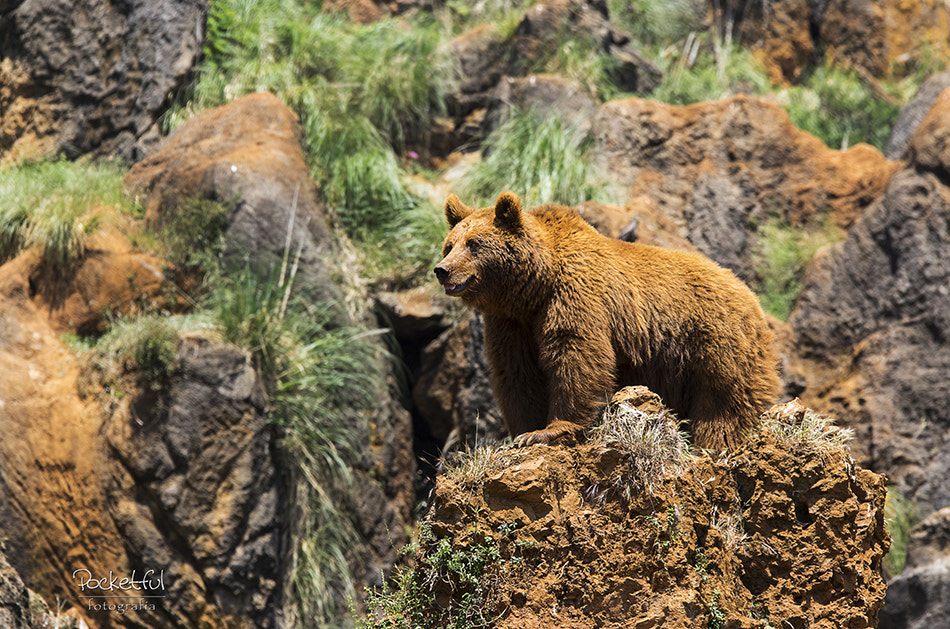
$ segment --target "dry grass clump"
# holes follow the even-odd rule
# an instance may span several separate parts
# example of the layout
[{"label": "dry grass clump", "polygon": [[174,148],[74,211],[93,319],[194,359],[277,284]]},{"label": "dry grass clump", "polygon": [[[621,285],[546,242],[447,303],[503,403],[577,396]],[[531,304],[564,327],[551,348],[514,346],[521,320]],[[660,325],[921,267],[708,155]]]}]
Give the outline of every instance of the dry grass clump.
[{"label": "dry grass clump", "polygon": [[474,487],[485,481],[488,475],[519,464],[525,459],[528,454],[523,448],[517,448],[512,444],[477,445],[472,448],[466,445],[465,449],[448,458],[443,459],[443,468],[446,478],[451,481],[470,488]]},{"label": "dry grass clump", "polygon": [[854,430],[833,425],[835,420],[806,408],[796,399],[786,404],[774,407],[766,413],[759,428],[760,432],[771,434],[782,447],[791,452],[821,452],[846,447],[854,435]]},{"label": "dry grass clump", "polygon": [[628,493],[635,489],[651,492],[667,477],[682,473],[690,464],[692,457],[686,435],[679,428],[679,422],[670,411],[657,405],[657,411],[645,410],[642,403],[638,404],[638,399],[622,396],[622,392],[616,396],[604,413],[602,424],[592,430],[592,440],[606,448],[618,450],[625,455],[627,472],[626,477],[618,480],[627,488]]}]

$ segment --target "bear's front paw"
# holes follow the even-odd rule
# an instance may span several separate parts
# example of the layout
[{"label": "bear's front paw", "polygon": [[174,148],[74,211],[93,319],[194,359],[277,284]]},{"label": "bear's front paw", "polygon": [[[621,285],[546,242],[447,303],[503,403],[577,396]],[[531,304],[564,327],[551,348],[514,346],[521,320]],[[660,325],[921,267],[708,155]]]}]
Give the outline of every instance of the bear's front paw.
[{"label": "bear's front paw", "polygon": [[564,421],[556,420],[545,429],[524,433],[515,437],[513,441],[515,446],[520,447],[525,447],[540,444],[548,445],[558,442],[568,445],[576,445],[578,442],[583,431],[584,427],[579,425]]}]

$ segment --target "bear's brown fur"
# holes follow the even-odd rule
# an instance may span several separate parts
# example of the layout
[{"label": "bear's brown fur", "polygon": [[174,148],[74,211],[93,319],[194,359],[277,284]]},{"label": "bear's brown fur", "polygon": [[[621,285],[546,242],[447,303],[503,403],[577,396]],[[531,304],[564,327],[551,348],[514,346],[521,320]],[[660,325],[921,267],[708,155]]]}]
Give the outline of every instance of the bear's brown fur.
[{"label": "bear's brown fur", "polygon": [[493,208],[469,209],[451,194],[445,203],[445,215],[452,228],[443,245],[443,259],[434,270],[446,292],[484,313],[485,339],[493,389],[509,430],[519,444],[546,443],[561,436],[580,434],[613,392],[625,385],[644,384],[659,395],[683,419],[688,420],[694,443],[701,448],[734,448],[777,396],[778,380],[772,334],[756,297],[734,274],[700,255],[623,242],[600,235],[570,208],[550,204],[523,212],[519,198],[508,192],[500,194]]}]

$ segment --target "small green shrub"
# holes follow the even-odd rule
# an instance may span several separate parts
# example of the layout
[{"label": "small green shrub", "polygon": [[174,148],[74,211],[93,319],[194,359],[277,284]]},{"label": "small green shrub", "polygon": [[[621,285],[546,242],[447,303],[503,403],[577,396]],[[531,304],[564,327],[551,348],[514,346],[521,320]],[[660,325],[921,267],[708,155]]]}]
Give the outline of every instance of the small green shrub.
[{"label": "small green shrub", "polygon": [[510,190],[519,195],[527,208],[544,202],[573,205],[590,200],[606,200],[604,180],[591,164],[588,141],[584,134],[555,115],[541,116],[533,111],[517,112],[486,139],[487,153],[483,160],[472,167],[459,182],[458,194],[467,204],[480,206],[491,205],[500,192]]},{"label": "small green shrub", "polygon": [[764,310],[783,321],[787,319],[793,308],[800,292],[807,267],[818,251],[840,239],[836,226],[829,216],[811,228],[796,227],[778,218],[770,218],[758,228],[758,239],[752,251],[752,264],[755,277],[751,282],[753,288],[760,298]]},{"label": "small green shrub", "polygon": [[160,254],[169,261],[177,265],[189,267],[201,267],[208,271],[213,269],[222,250],[222,237],[232,205],[218,201],[197,197],[189,197],[178,204],[171,216],[165,217],[156,231],[155,237],[162,245]]},{"label": "small green shrub", "polygon": [[[488,533],[481,533],[481,540],[464,547],[454,546],[449,540],[436,538],[428,526],[423,525],[418,542],[408,545],[403,552],[414,557],[414,565],[397,573],[394,590],[384,586],[379,592],[371,592],[366,604],[371,613],[356,625],[361,629],[443,628],[460,629],[492,626],[498,611],[498,587],[491,575],[497,570],[502,558],[496,540]],[[448,605],[443,609],[436,604],[434,595],[436,591],[448,594]]]}]

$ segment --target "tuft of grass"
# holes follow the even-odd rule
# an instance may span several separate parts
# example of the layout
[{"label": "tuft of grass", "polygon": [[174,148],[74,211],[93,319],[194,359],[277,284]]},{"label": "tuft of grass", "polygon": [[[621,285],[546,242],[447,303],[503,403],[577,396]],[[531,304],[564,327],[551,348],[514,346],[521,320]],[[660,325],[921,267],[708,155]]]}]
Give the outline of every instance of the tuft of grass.
[{"label": "tuft of grass", "polygon": [[689,465],[692,459],[686,436],[680,430],[675,417],[667,410],[657,413],[646,412],[628,403],[610,404],[604,413],[602,424],[592,429],[591,437],[605,448],[612,448],[624,454],[627,472],[625,477],[617,480],[617,484],[625,488],[628,497],[636,490],[652,493],[665,478],[682,473]]},{"label": "tuft of grass", "polygon": [[715,38],[710,42],[708,35],[691,34],[683,42],[665,47],[654,61],[663,74],[663,79],[658,87],[650,95],[651,99],[675,105],[685,105],[706,101],[718,100],[739,93],[761,94],[770,90],[771,84],[766,71],[750,51]]},{"label": "tuft of grass", "polygon": [[828,147],[842,150],[860,142],[867,143],[883,151],[900,110],[899,98],[889,97],[877,92],[854,71],[828,65],[816,67],[800,86],[794,86],[778,92],[776,96],[796,126],[822,139]]},{"label": "tuft of grass", "polygon": [[887,529],[891,536],[891,544],[888,551],[883,560],[883,565],[886,575],[892,577],[901,573],[905,567],[910,529],[920,521],[920,515],[914,502],[895,486],[890,486],[887,491],[884,510]]},{"label": "tuft of grass", "polygon": [[465,487],[472,488],[477,487],[485,481],[489,473],[502,470],[520,463],[526,455],[523,449],[514,447],[511,443],[492,445],[478,445],[473,448],[466,444],[465,449],[444,462],[444,471],[446,478]]},{"label": "tuft of grass", "polygon": [[101,216],[95,213],[98,208],[109,206],[126,213],[135,214],[139,211],[123,192],[123,172],[118,164],[106,163],[91,165],[60,161],[50,161],[23,165],[5,169],[0,180],[0,263],[7,261],[26,249],[35,248],[39,250],[44,267],[53,277],[61,276],[84,256],[87,238],[101,226]]},{"label": "tuft of grass", "polygon": [[758,238],[752,253],[752,263],[755,279],[751,282],[754,290],[759,296],[764,310],[783,321],[787,320],[801,291],[806,269],[819,250],[838,241],[840,236],[836,227],[829,215],[815,227],[801,229],[778,218],[771,218],[759,227]]},{"label": "tuft of grass", "polygon": [[208,270],[214,270],[223,247],[222,234],[227,225],[230,212],[233,208],[232,204],[199,197],[191,197],[180,202],[170,216],[163,217],[161,225],[156,228],[154,238],[161,244],[159,254],[165,259],[176,265],[186,267],[198,267]]},{"label": "tuft of grass", "polygon": [[609,0],[608,4],[611,20],[632,35],[641,46],[667,45],[672,42],[683,41],[691,34],[703,30],[703,23],[705,16],[704,3],[691,0],[669,0],[661,3],[651,0]]},{"label": "tuft of grass", "polygon": [[295,541],[292,583],[300,615],[321,624],[332,625],[345,613],[344,602],[355,594],[354,579],[350,570],[349,549],[356,545],[356,527],[350,519],[352,508],[347,499],[351,479],[350,465],[359,460],[361,444],[368,441],[366,418],[373,404],[374,383],[379,382],[381,361],[363,331],[335,324],[336,314],[333,306],[305,303],[293,297],[293,272],[256,273],[247,265],[243,273],[215,279],[205,301],[226,339],[250,352],[270,395],[270,419],[282,429],[284,448],[290,455],[297,480],[297,501],[301,506],[294,518]]},{"label": "tuft of grass", "polygon": [[559,203],[571,206],[590,200],[608,200],[604,187],[605,179],[591,164],[588,139],[582,131],[553,114],[542,116],[532,111],[520,111],[491,134],[486,141],[487,152],[483,159],[466,172],[458,184],[459,196],[478,206],[490,205],[501,191],[510,190],[518,194],[527,208],[542,203]]},{"label": "tuft of grass", "polygon": [[105,334],[93,342],[86,340],[72,343],[77,350],[86,356],[85,363],[79,378],[80,393],[84,396],[92,394],[98,395],[105,411],[109,413],[121,399],[138,387],[157,393],[167,386],[177,367],[177,344],[182,332],[208,327],[199,316],[144,315],[134,318],[122,318],[114,320]]},{"label": "tuft of grass", "polygon": [[773,412],[766,414],[758,429],[770,433],[784,450],[795,453],[813,451],[822,452],[846,447],[854,435],[854,430],[834,425],[834,420],[804,407],[798,404],[794,413]]}]

